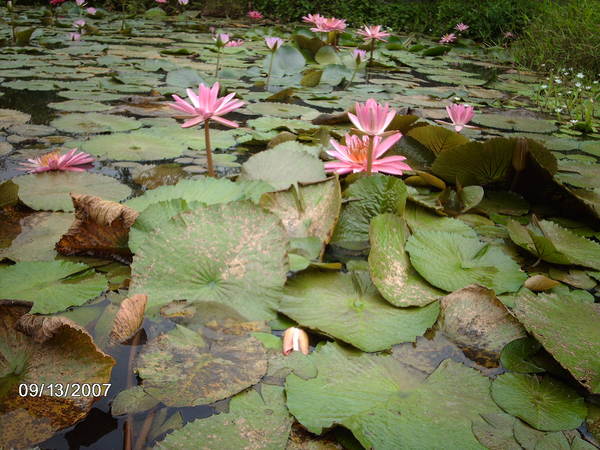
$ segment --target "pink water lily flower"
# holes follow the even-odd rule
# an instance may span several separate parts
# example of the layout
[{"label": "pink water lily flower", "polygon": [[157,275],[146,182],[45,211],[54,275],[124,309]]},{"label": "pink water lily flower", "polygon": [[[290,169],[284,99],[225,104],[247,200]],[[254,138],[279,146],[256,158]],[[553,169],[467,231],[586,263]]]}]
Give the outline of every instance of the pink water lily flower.
[{"label": "pink water lily flower", "polygon": [[234,100],[235,93],[231,93],[223,97],[218,97],[220,86],[217,81],[211,88],[203,84],[199,84],[198,95],[191,89],[186,89],[190,103],[175,95],[172,96],[176,103],[170,105],[172,108],[185,113],[194,117],[181,124],[183,128],[192,127],[209,119],[212,119],[222,124],[232,128],[237,128],[239,125],[235,122],[220,117],[243,106],[245,103],[238,100]]},{"label": "pink water lily flower", "polygon": [[353,52],[353,56],[356,64],[359,65],[366,60],[366,50],[354,49]]},{"label": "pink water lily flower", "polygon": [[96,8],[92,7],[88,7],[86,10],[86,13],[90,15],[95,15],[97,12]]},{"label": "pink water lily flower", "polygon": [[303,16],[302,18],[303,22],[315,24],[316,25],[318,21],[319,21],[324,18],[319,14],[308,14],[307,16]]},{"label": "pink water lily flower", "polygon": [[373,152],[372,161],[372,172],[379,172],[398,175],[402,175],[404,171],[412,170],[410,166],[403,162],[406,158],[403,156],[392,156],[381,158],[382,155],[401,139],[402,134],[398,132],[384,139],[380,136],[359,136],[348,134],[345,135],[345,146],[333,139],[330,142],[334,149],[326,152],[337,160],[335,161],[326,162],[324,166],[326,171],[341,174],[364,172],[368,171],[368,154],[370,150],[371,140],[373,138],[372,147]]},{"label": "pink water lily flower", "polygon": [[445,44],[454,42],[457,38],[455,34],[453,33],[449,33],[451,34],[447,34],[443,35],[439,41],[439,43]]},{"label": "pink water lily flower", "polygon": [[75,27],[80,29],[86,26],[86,21],[82,19],[79,19],[75,21],[74,20],[73,24]]},{"label": "pink water lily flower", "polygon": [[282,45],[284,41],[281,38],[277,37],[265,37],[265,42],[268,48],[273,52],[274,52]]},{"label": "pink water lily flower", "polygon": [[81,34],[76,32],[70,32],[69,35],[69,40],[72,41],[79,41],[81,38]]},{"label": "pink water lily flower", "polygon": [[252,10],[247,13],[247,16],[252,19],[257,20],[261,19],[264,17],[262,13],[256,10]]},{"label": "pink water lily flower", "polygon": [[188,5],[189,1],[190,0],[178,0],[178,4],[184,6]]},{"label": "pink water lily flower", "polygon": [[226,33],[220,33],[212,38],[216,41],[216,45],[219,47],[225,46],[229,41],[230,39],[230,35]]},{"label": "pink water lily flower", "polygon": [[78,152],[76,148],[70,150],[62,156],[59,151],[56,151],[39,156],[39,157],[27,160],[28,162],[21,163],[21,170],[26,170],[30,173],[39,173],[49,171],[65,171],[84,172],[88,167],[77,167],[91,164],[95,159],[90,155],[83,152]]},{"label": "pink water lily flower", "polygon": [[225,45],[225,47],[239,47],[243,45],[244,44],[244,40],[239,39],[237,40],[229,40]]},{"label": "pink water lily flower", "polygon": [[365,25],[362,29],[357,32],[357,34],[362,35],[365,40],[373,40],[386,41],[386,38],[391,34],[381,30],[382,26],[381,25],[373,26],[367,26]]},{"label": "pink water lily flower", "polygon": [[342,31],[347,27],[345,19],[329,18],[319,17],[315,23],[315,27],[310,29],[315,32],[323,32]]},{"label": "pink water lily flower", "polygon": [[[447,113],[454,127],[456,132],[460,132],[464,127],[471,128],[475,128],[466,124],[471,121],[474,115],[474,109],[472,106],[459,104],[453,104],[446,107]],[[442,121],[437,121],[440,123],[447,123]]]},{"label": "pink water lily flower", "polygon": [[373,98],[367,100],[364,104],[356,103],[355,108],[356,115],[348,112],[348,117],[358,130],[363,133],[369,135],[383,135],[386,129],[393,119],[396,113],[388,104],[382,105],[378,104]]},{"label": "pink water lily flower", "polygon": [[458,23],[455,27],[456,30],[460,32],[463,32],[469,29],[469,25],[467,25],[461,22],[462,23]]},{"label": "pink water lily flower", "polygon": [[82,7],[86,6],[86,1],[84,0],[75,0],[75,1],[77,5],[77,6]]},{"label": "pink water lily flower", "polygon": [[165,4],[169,1],[167,0],[154,0],[157,2],[155,3]]}]

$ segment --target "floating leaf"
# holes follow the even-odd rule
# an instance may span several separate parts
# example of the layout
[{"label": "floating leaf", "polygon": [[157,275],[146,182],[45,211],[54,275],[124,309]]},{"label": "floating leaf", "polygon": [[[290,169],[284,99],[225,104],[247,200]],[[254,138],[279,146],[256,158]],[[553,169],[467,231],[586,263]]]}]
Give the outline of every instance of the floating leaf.
[{"label": "floating leaf", "polygon": [[558,297],[557,295],[541,293],[537,295],[525,292],[517,297],[515,311],[516,316],[530,333],[543,345],[546,350],[582,384],[594,393],[600,393],[600,361],[597,357],[600,352],[600,329],[597,325],[600,318],[600,311],[598,304],[582,302],[569,296]]},{"label": "floating leaf", "polygon": [[409,258],[404,249],[406,239],[405,224],[400,217],[390,214],[383,214],[372,219],[370,227],[370,240],[371,248],[368,261],[371,275],[373,282],[383,297],[394,305],[402,307],[411,306],[422,306],[432,302],[443,295],[443,292],[428,284],[411,265]]},{"label": "floating leaf", "polygon": [[196,90],[200,84],[206,84],[206,83],[196,70],[188,68],[172,70],[167,73],[166,80],[167,85],[174,86],[182,88],[190,88]]},{"label": "floating leaf", "polygon": [[483,200],[477,205],[477,210],[483,211],[485,213],[489,216],[492,214],[502,214],[514,216],[520,216],[526,214],[529,210],[529,205],[527,201],[517,193],[506,191],[496,191],[486,190]]},{"label": "floating leaf", "polygon": [[271,64],[271,58],[273,59],[272,63],[271,72],[272,75],[282,75],[284,74],[289,75],[298,73],[302,71],[306,64],[305,58],[299,50],[289,45],[283,45],[278,48],[276,52],[267,56],[263,66],[266,72]]},{"label": "floating leaf", "polygon": [[401,342],[412,342],[434,324],[440,308],[436,302],[422,308],[395,308],[385,301],[378,293],[367,272],[360,271],[351,273],[327,272],[304,272],[288,282],[279,310],[303,326],[317,330],[351,344],[367,352],[381,351]]},{"label": "floating leaf", "polygon": [[269,102],[261,102],[259,103],[252,103],[247,106],[248,110],[258,115],[271,116],[283,118],[294,118],[302,116],[308,119],[312,119],[318,115],[318,111],[314,109],[305,106],[287,103]]},{"label": "floating leaf", "polygon": [[522,448],[515,439],[513,432],[514,423],[518,420],[507,414],[484,414],[482,417],[484,421],[474,424],[472,430],[477,440],[489,450],[521,450]]},{"label": "floating leaf", "polygon": [[[17,303],[3,302],[0,306],[0,370],[3,396],[0,400],[0,430],[0,448],[26,448],[31,447],[52,437],[56,431],[70,426],[86,417],[97,397],[74,396],[74,389],[62,397],[57,396],[59,386],[90,384],[98,384],[103,392],[107,388],[115,361],[96,347],[90,335],[78,326],[64,322],[54,332],[53,336],[41,344],[15,329],[16,323],[30,308]],[[32,391],[26,396],[19,395],[19,383],[26,383],[30,390],[37,386],[37,395]],[[54,392],[50,392],[48,386],[56,386]],[[0,288],[4,294],[4,287]],[[3,273],[0,279],[4,279]]]},{"label": "floating leaf", "polygon": [[512,372],[525,373],[538,373],[546,371],[537,365],[531,358],[533,356],[543,347],[534,338],[528,337],[515,340],[507,344],[502,351],[500,359],[503,367]]},{"label": "floating leaf", "polygon": [[159,308],[174,299],[201,300],[214,301],[231,306],[249,318],[258,319],[273,317],[272,308],[286,279],[287,265],[287,236],[278,218],[249,202],[236,202],[223,205],[213,205],[180,214],[163,225],[154,233],[148,236],[134,258],[130,293],[148,294],[148,313],[156,313]]},{"label": "floating leaf", "polygon": [[472,284],[479,284],[493,290],[498,294],[517,291],[521,287],[527,276],[514,261],[499,248],[488,244],[484,244],[475,237],[467,237],[454,233],[435,231],[417,231],[407,240],[406,249],[410,255],[411,262],[417,271],[432,284],[447,291],[454,291]]},{"label": "floating leaf", "polygon": [[468,143],[469,139],[461,134],[443,127],[431,125],[420,127],[416,127],[410,130],[407,135],[413,138],[437,155],[455,147]]},{"label": "floating leaf", "polygon": [[136,129],[141,127],[143,123],[123,116],[95,113],[89,113],[85,114],[75,113],[62,116],[52,121],[50,125],[61,131],[69,133],[92,134],[107,132],[122,132]]},{"label": "floating leaf", "polygon": [[19,197],[22,202],[33,209],[38,210],[61,211],[69,212],[74,210],[71,198],[68,193],[98,195],[107,200],[120,201],[131,194],[130,188],[111,177],[95,173],[81,172],[44,172],[44,173],[24,175],[12,179],[13,182],[19,186]]},{"label": "floating leaf", "polygon": [[495,402],[510,414],[520,418],[537,429],[544,431],[557,431],[577,428],[586,417],[587,411],[583,398],[578,395],[575,390],[564,383],[547,376],[539,378],[533,375],[506,373],[496,378],[491,387],[491,393]]},{"label": "floating leaf", "polygon": [[29,301],[34,303],[30,313],[37,313],[48,314],[64,310],[70,306],[80,305],[100,294],[106,286],[106,280],[104,276],[97,273],[84,264],[61,261],[38,261],[34,262],[21,262],[11,266],[0,267],[0,290],[3,298],[10,299]]},{"label": "floating leaf", "polygon": [[180,142],[156,136],[141,131],[129,133],[120,133],[98,136],[86,141],[82,145],[82,149],[87,152],[107,159],[133,161],[145,161],[152,160],[171,159],[182,154],[186,150],[186,146]]},{"label": "floating leaf", "polygon": [[116,416],[126,414],[134,414],[146,411],[154,407],[161,402],[144,391],[143,386],[135,386],[122,391],[113,399],[111,406],[111,412],[113,416]]},{"label": "floating leaf", "polygon": [[165,404],[172,407],[194,406],[206,404],[229,397],[258,382],[267,370],[267,366],[265,350],[258,340],[248,335],[240,335],[232,334],[225,328],[215,330],[203,329],[197,332],[178,325],[175,329],[159,336],[144,346],[135,364],[135,369],[142,380],[145,391]]},{"label": "floating leaf", "polygon": [[285,403],[285,396],[282,387],[277,386],[261,385],[260,393],[252,389],[233,397],[229,404],[229,412],[204,419],[198,419],[187,424],[181,429],[170,434],[162,441],[157,444],[156,448],[163,449],[177,449],[188,446],[190,442],[198,442],[208,448],[220,448],[224,449],[245,448],[250,446],[254,449],[280,449],[285,448],[293,419],[289,415]]},{"label": "floating leaf", "polygon": [[538,119],[527,117],[519,117],[500,114],[477,114],[472,118],[473,123],[490,128],[496,128],[504,130],[534,133],[551,133],[557,130],[557,128],[554,121]]}]

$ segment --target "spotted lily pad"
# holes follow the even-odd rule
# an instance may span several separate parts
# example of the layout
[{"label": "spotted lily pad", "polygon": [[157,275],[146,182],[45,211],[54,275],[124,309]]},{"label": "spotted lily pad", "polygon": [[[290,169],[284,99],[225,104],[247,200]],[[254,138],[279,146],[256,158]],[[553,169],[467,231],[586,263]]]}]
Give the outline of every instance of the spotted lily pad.
[{"label": "spotted lily pad", "polygon": [[111,177],[99,174],[86,172],[52,172],[32,174],[16,177],[12,181],[19,186],[19,199],[28,206],[36,210],[59,211],[69,212],[74,210],[71,198],[68,193],[97,195],[107,200],[119,201],[129,196],[131,192],[130,188]]},{"label": "spotted lily pad", "polygon": [[[27,448],[44,441],[52,436],[56,431],[70,426],[86,417],[97,397],[76,396],[74,391],[58,396],[58,386],[88,383],[100,385],[102,392],[106,392],[110,386],[111,371],[115,363],[114,359],[99,350],[88,333],[83,329],[71,323],[63,322],[44,343],[40,343],[16,329],[17,321],[29,310],[28,306],[4,302],[0,304],[0,380],[2,380],[2,396],[0,400],[0,448]],[[37,387],[36,394],[31,390],[27,396],[19,395],[19,383],[25,383],[30,388]],[[55,390],[51,393],[49,386],[56,386]]]},{"label": "spotted lily pad", "polygon": [[69,133],[88,134],[93,134],[107,132],[122,132],[136,129],[141,127],[142,123],[133,119],[122,116],[96,113],[74,113],[62,116],[52,121],[50,125],[61,131]]},{"label": "spotted lily pad", "polygon": [[381,297],[372,283],[367,272],[359,271],[345,274],[337,272],[304,272],[288,282],[283,299],[278,310],[290,317],[303,326],[317,330],[349,343],[367,352],[380,351],[402,342],[411,342],[432,326],[438,316],[439,305],[434,303],[421,308],[396,308],[392,306]]},{"label": "spotted lily pad", "polygon": [[30,313],[37,313],[48,314],[64,310],[70,306],[80,305],[102,293],[106,285],[106,278],[85,264],[62,261],[26,261],[10,266],[0,267],[0,290],[3,298],[34,302]]},{"label": "spotted lily pad", "polygon": [[420,276],[418,272],[411,266],[409,258],[404,249],[406,239],[405,224],[400,217],[390,214],[383,214],[372,219],[370,227],[370,239],[371,249],[369,255],[369,267],[373,282],[383,297],[395,306],[422,306],[432,302],[443,295],[443,292],[432,286]]},{"label": "spotted lily pad", "polygon": [[133,259],[131,293],[144,293],[148,295],[148,313],[156,313],[159,308],[174,299],[201,300],[215,301],[231,306],[250,319],[261,319],[274,317],[273,307],[286,279],[287,265],[287,236],[278,218],[249,202],[235,202],[227,204],[209,206],[180,214],[172,219],[146,238]]},{"label": "spotted lily pad", "polygon": [[454,233],[435,231],[417,231],[407,240],[406,249],[410,255],[411,263],[420,274],[433,285],[447,291],[453,291],[467,286],[471,284],[478,284],[494,290],[497,294],[517,291],[522,285],[527,277],[516,262],[499,248],[489,244],[485,244],[475,237],[467,237]]},{"label": "spotted lily pad", "polygon": [[207,404],[229,397],[258,382],[267,370],[266,353],[261,343],[255,338],[248,335],[236,335],[225,328],[218,330],[205,330],[193,331],[185,327],[177,325],[175,329],[159,336],[144,346],[135,364],[135,369],[143,381],[144,391],[168,406],[180,407]]},{"label": "spotted lily pad", "polygon": [[267,449],[271,450],[285,448],[293,421],[289,414],[285,405],[285,396],[282,387],[276,386],[262,385],[259,392],[253,389],[237,395],[230,400],[228,413],[215,415],[205,419],[198,419],[187,424],[181,429],[170,434],[162,441],[157,444],[158,449],[177,449],[188,446],[190,442],[202,442],[207,448],[220,448],[224,449],[243,448],[250,446],[255,449]]}]

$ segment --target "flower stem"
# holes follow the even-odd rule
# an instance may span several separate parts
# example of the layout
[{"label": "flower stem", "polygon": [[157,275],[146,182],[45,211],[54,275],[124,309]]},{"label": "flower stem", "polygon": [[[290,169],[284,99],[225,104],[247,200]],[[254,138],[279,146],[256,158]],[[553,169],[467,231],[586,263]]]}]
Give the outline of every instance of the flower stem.
[{"label": "flower stem", "polygon": [[367,83],[370,83],[370,71],[369,69],[372,65],[374,60],[375,40],[376,39],[372,39],[371,41],[370,56],[368,63],[367,63],[365,68],[366,72],[366,79]]},{"label": "flower stem", "polygon": [[217,50],[217,59],[216,66],[215,77],[218,79],[219,70],[220,62],[221,51],[220,46]]},{"label": "flower stem", "polygon": [[367,157],[367,174],[368,176],[372,175],[373,154],[373,141],[374,137],[373,136],[369,136],[369,145]]},{"label": "flower stem", "polygon": [[207,162],[208,176],[215,177],[215,174],[213,165],[211,145],[210,136],[210,129],[209,124],[210,120],[208,119],[204,121],[205,141],[205,149],[207,158]]},{"label": "flower stem", "polygon": [[272,68],[275,52],[274,50],[271,54],[271,57],[269,65],[268,74],[266,83],[265,88],[265,90],[268,90],[270,82]]}]

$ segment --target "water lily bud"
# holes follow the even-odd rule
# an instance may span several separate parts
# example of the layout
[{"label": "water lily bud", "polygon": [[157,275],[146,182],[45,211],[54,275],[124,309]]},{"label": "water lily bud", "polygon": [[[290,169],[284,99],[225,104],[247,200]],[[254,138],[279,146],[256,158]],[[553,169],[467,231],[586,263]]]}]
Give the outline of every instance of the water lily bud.
[{"label": "water lily bud", "polygon": [[7,7],[8,11],[12,11],[13,7],[12,1],[8,0],[10,1],[7,1]]},{"label": "water lily bud", "polygon": [[309,353],[309,339],[307,334],[304,330],[294,327],[292,327],[287,329],[284,333],[283,338],[283,355],[289,355],[293,351],[299,351],[306,355]]}]

